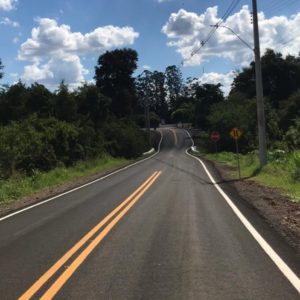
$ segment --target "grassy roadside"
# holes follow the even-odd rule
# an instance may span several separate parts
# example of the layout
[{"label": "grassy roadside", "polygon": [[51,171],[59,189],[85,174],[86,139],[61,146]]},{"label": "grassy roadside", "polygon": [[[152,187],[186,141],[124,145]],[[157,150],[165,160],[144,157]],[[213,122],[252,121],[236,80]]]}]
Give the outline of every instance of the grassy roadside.
[{"label": "grassy roadside", "polygon": [[[298,172],[300,171],[299,166],[295,160],[294,156],[299,154],[299,152],[288,155],[274,155],[270,157],[267,165],[261,169],[259,167],[259,162],[256,154],[252,153],[244,155],[240,155],[241,176],[248,178],[266,186],[279,188],[286,194],[291,197],[293,201],[300,202],[300,181],[298,177]],[[230,166],[234,168],[231,173],[232,178],[237,176],[237,161],[235,153],[223,152],[214,154],[203,154],[204,158],[215,161]]]},{"label": "grassy roadside", "polygon": [[62,167],[58,167],[48,172],[35,172],[31,177],[19,175],[18,177],[7,180],[0,180],[0,204],[6,204],[25,196],[29,196],[36,192],[40,191],[66,183],[73,181],[77,179],[109,171],[123,166],[131,162],[130,160],[113,158],[108,156],[84,162],[80,162],[69,168]]}]

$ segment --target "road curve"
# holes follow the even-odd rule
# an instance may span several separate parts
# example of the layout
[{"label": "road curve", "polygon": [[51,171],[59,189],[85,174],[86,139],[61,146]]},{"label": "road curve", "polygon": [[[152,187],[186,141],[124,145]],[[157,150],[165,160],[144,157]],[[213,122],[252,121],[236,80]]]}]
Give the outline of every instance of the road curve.
[{"label": "road curve", "polygon": [[[185,150],[192,144],[184,129],[164,128],[160,153],[151,159],[120,172],[110,177],[4,220],[0,222],[0,299],[122,299],[281,299],[299,299],[299,293],[271,260],[237,217],[213,184],[199,162],[185,154]],[[257,214],[232,191],[228,191],[232,200],[256,229],[299,277],[300,265],[295,254]]]}]

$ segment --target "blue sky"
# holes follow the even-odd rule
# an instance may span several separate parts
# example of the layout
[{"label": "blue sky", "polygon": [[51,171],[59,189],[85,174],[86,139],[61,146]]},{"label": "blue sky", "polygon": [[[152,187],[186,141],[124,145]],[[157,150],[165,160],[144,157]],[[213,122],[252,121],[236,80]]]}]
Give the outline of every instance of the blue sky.
[{"label": "blue sky", "polygon": [[[182,70],[184,77],[199,77],[202,82],[222,82],[226,94],[236,70],[249,64],[253,56],[251,50],[246,47],[225,28],[220,28],[209,42],[191,58],[190,54],[210,32],[212,23],[218,22],[232,1],[213,0],[209,1],[199,0],[91,0],[87,1],[77,0],[54,0],[50,1],[24,0],[0,0],[0,21],[1,47],[0,56],[5,67],[2,82],[11,84],[20,78],[29,84],[37,80],[53,90],[63,78],[71,86],[77,87],[82,81],[92,80],[97,59],[104,51],[124,47],[132,47],[139,52],[139,68],[136,73],[142,72],[143,68],[162,71],[169,65],[184,63]],[[262,51],[268,47],[277,49],[285,54],[297,54],[300,50],[300,0],[259,0]],[[251,0],[241,0],[223,24],[231,28],[252,46],[252,27],[250,19]]]}]

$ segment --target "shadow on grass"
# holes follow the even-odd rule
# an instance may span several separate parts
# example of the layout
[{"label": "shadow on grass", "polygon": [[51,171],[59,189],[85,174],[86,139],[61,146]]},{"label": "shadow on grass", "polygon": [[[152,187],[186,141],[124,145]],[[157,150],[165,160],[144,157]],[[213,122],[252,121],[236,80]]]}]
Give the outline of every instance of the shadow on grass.
[{"label": "shadow on grass", "polygon": [[258,168],[254,169],[252,173],[248,176],[235,179],[223,180],[216,182],[217,184],[228,183],[234,182],[243,181],[250,179],[257,176],[258,175],[259,175],[262,169],[261,167],[256,167]]}]

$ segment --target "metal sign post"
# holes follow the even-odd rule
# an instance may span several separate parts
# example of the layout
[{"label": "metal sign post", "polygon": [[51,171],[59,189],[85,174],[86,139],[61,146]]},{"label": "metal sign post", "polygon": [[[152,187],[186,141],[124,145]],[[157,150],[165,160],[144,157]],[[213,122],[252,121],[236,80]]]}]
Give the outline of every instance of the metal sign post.
[{"label": "metal sign post", "polygon": [[235,139],[236,152],[237,156],[238,172],[239,179],[241,179],[241,175],[240,164],[239,154],[238,139],[241,137],[242,133],[238,128],[233,128],[230,132],[231,137],[234,139]]},{"label": "metal sign post", "polygon": [[220,133],[216,131],[213,131],[210,136],[211,140],[213,141],[215,145],[215,150],[217,154],[218,151],[218,146],[217,144],[220,139]]}]

